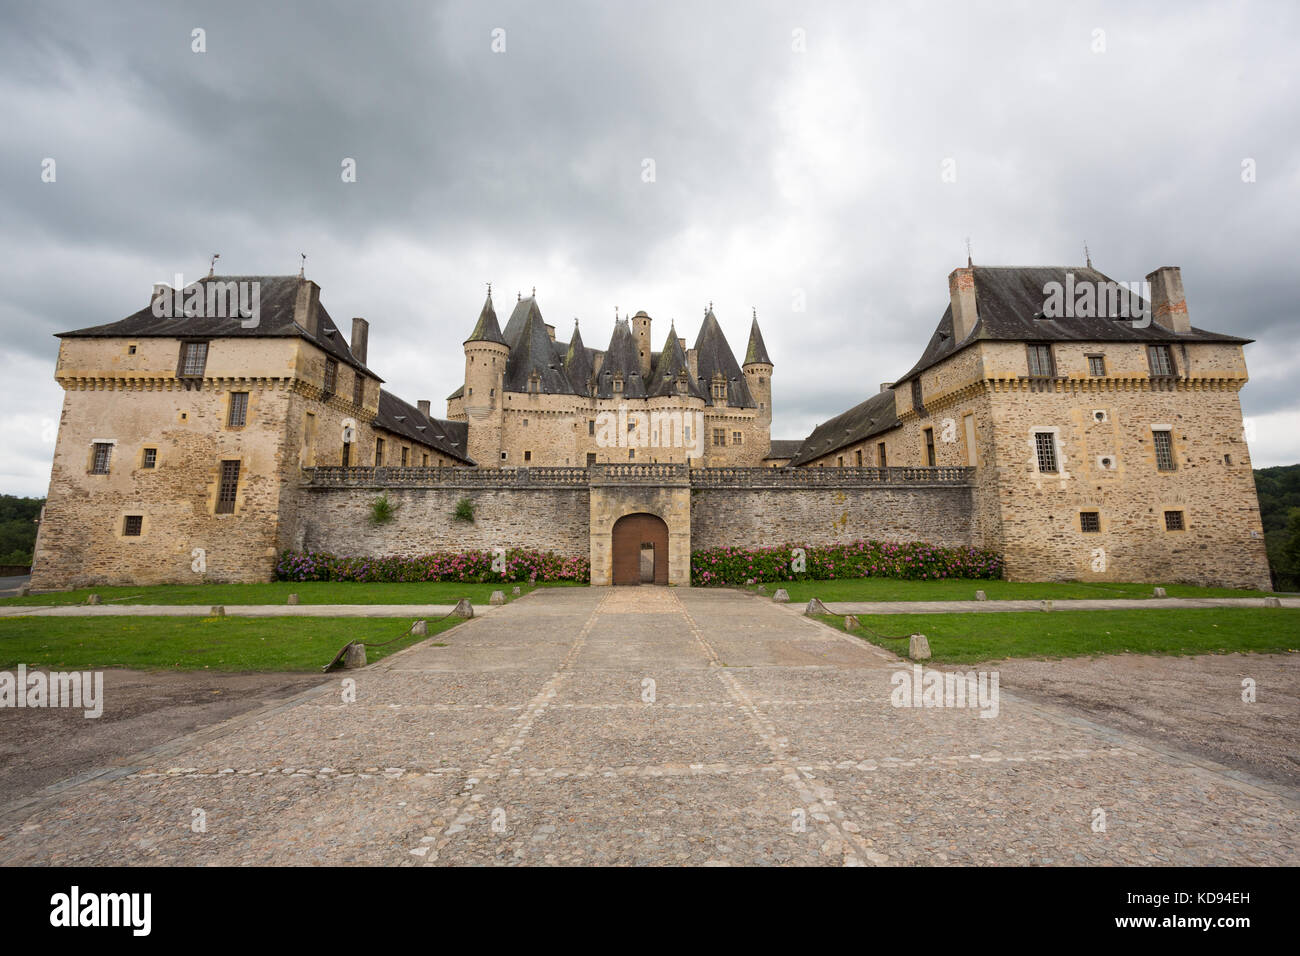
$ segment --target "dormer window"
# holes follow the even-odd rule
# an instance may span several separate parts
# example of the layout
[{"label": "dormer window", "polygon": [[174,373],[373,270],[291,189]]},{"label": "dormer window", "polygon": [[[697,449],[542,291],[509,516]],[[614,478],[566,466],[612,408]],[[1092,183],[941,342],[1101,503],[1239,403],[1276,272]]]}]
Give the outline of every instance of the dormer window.
[{"label": "dormer window", "polygon": [[624,379],[621,372],[615,374],[613,377],[613,391],[616,393],[622,393],[624,386]]},{"label": "dormer window", "polygon": [[529,378],[529,391],[532,393],[536,393],[540,391],[540,376],[535,370]]}]

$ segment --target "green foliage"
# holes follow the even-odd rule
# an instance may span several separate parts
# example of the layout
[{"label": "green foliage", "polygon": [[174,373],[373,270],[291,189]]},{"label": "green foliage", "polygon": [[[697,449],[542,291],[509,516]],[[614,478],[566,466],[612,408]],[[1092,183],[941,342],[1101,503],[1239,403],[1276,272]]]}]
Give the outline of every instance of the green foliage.
[{"label": "green foliage", "polygon": [[470,498],[466,497],[462,497],[457,503],[453,515],[454,519],[458,521],[470,522],[474,522],[475,518],[474,504]]},{"label": "green foliage", "polygon": [[1274,581],[1274,587],[1279,590],[1300,590],[1300,521],[1296,518],[1300,510],[1300,464],[1259,469],[1254,472],[1269,562]]},{"label": "green foliage", "polygon": [[386,524],[392,521],[395,516],[397,508],[384,491],[370,502],[370,522],[375,526]]},{"label": "green foliage", "polygon": [[36,521],[45,502],[44,498],[28,498],[9,495],[0,495],[0,564],[27,564],[31,562],[38,527]]}]

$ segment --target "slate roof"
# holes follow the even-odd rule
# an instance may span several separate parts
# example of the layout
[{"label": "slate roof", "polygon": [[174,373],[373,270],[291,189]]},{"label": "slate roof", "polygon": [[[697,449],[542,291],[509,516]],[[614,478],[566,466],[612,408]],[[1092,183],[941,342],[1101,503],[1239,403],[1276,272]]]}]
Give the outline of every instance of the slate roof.
[{"label": "slate roof", "polygon": [[770,451],[764,460],[781,459],[792,459],[796,457],[804,443],[804,439],[794,440],[785,440],[773,439],[770,443]]},{"label": "slate roof", "polygon": [[339,330],[322,303],[318,304],[319,334],[314,336],[294,321],[294,308],[301,279],[296,276],[208,276],[184,287],[183,295],[196,286],[214,282],[258,282],[259,322],[255,327],[245,328],[238,317],[156,317],[150,305],[119,321],[56,334],[61,338],[100,337],[151,338],[205,338],[220,337],[243,338],[272,338],[299,337],[312,342],[342,363],[360,370],[379,381],[383,380],[353,356],[346,336]]},{"label": "slate roof", "polygon": [[1074,283],[1114,281],[1091,267],[974,267],[977,313],[977,322],[971,334],[962,343],[954,342],[951,304],[947,308],[920,359],[896,384],[903,383],[976,341],[1066,342],[1070,341],[1121,342],[1213,342],[1245,344],[1252,340],[1193,328],[1187,333],[1175,333],[1152,322],[1146,327],[1134,327],[1133,321],[1101,317],[1037,318],[1044,308],[1046,284],[1053,282],[1065,285],[1067,273],[1072,274]]},{"label": "slate roof", "polygon": [[886,390],[870,397],[865,401],[823,424],[817,426],[803,443],[790,464],[797,466],[851,444],[859,442],[896,427],[899,423],[895,409],[894,394],[892,390]]},{"label": "slate roof", "polygon": [[728,387],[728,406],[733,407],[756,407],[746,381],[728,344],[716,317],[710,307],[706,314],[695,345],[699,383],[708,404],[713,405],[711,386],[714,374],[720,371],[726,380]]},{"label": "slate roof", "polygon": [[688,390],[687,394],[691,397],[703,399],[707,396],[700,390],[699,384],[690,374],[689,363],[673,326],[670,326],[669,334],[663,350],[651,357],[654,364],[650,382],[646,389],[649,396],[653,397],[676,396],[679,374],[684,372]]},{"label": "slate roof", "polygon": [[[635,339],[628,318],[615,321],[615,326],[599,372],[596,377],[596,395],[601,398],[610,398],[618,394],[625,398],[634,399],[647,397],[646,383],[642,377],[640,359]],[[613,388],[614,377],[617,372],[622,372],[623,388],[621,393],[616,393]]]},{"label": "slate roof", "polygon": [[589,395],[593,371],[593,362],[591,353],[584,344],[575,318],[574,332],[564,354],[562,368],[575,393],[582,395]]},{"label": "slate roof", "polygon": [[760,363],[771,365],[773,364],[767,352],[755,314],[752,323],[744,365]]},{"label": "slate roof", "polygon": [[464,422],[453,422],[424,415],[416,406],[412,406],[386,390],[380,389],[379,408],[373,427],[408,439],[416,443],[442,452],[468,465],[476,464],[467,454],[468,424]]},{"label": "slate roof", "polygon": [[[562,368],[563,360],[557,353],[556,345],[551,339],[541,314],[534,299],[530,298],[519,304],[525,306],[523,318],[510,350],[505,373],[503,387],[506,391],[530,392],[530,381],[535,372],[539,379],[539,392],[547,394],[577,394],[576,390]],[[517,307],[509,323],[513,325],[521,309]]]},{"label": "slate roof", "polygon": [[499,326],[489,291],[475,327],[466,342],[475,341],[484,341],[502,344],[506,343]]}]

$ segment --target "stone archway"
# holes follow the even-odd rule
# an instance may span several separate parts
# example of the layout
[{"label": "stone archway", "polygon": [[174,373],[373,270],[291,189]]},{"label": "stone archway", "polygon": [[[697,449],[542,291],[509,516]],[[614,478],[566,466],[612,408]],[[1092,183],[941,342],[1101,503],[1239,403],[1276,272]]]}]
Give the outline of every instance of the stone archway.
[{"label": "stone archway", "polygon": [[612,531],[612,584],[617,585],[653,584],[664,585],[669,584],[669,526],[658,516],[647,513],[634,513],[623,516],[615,522]]}]

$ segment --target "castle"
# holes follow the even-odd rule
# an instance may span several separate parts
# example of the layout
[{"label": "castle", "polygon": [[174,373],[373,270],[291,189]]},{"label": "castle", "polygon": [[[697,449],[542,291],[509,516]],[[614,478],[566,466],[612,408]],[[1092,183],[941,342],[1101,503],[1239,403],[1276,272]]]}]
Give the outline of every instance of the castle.
[{"label": "castle", "polygon": [[[969,264],[949,275],[949,304],[914,367],[800,441],[771,440],[773,364],[754,316],[743,363],[738,363],[710,306],[692,349],[671,327],[657,352],[646,312],[618,320],[605,351],[585,347],[577,325],[567,345],[544,320],[535,296],[519,298],[503,330],[489,294],[464,345],[465,377],[440,418],[391,394],[367,363],[369,324],[354,318],[347,340],[321,304],[319,286],[302,276],[211,276],[181,289],[157,286],[149,305],[121,321],[62,333],[55,376],[65,393],[46,509],[40,526],[31,583],[37,589],[107,583],[266,580],[280,551],[304,549],[375,555],[527,547],[590,558],[593,583],[689,584],[692,549],[878,538],[995,549],[1013,580],[1152,580],[1267,588],[1270,576],[1237,393],[1247,380],[1242,339],[1191,327],[1178,268],[1165,267],[1147,276],[1147,296],[1115,295],[1117,284],[1090,267],[979,268]],[[395,507],[392,521],[375,523],[369,506],[381,494]],[[1067,315],[1053,305],[1048,289],[1066,289]],[[252,287],[256,310],[238,292]]]}]

